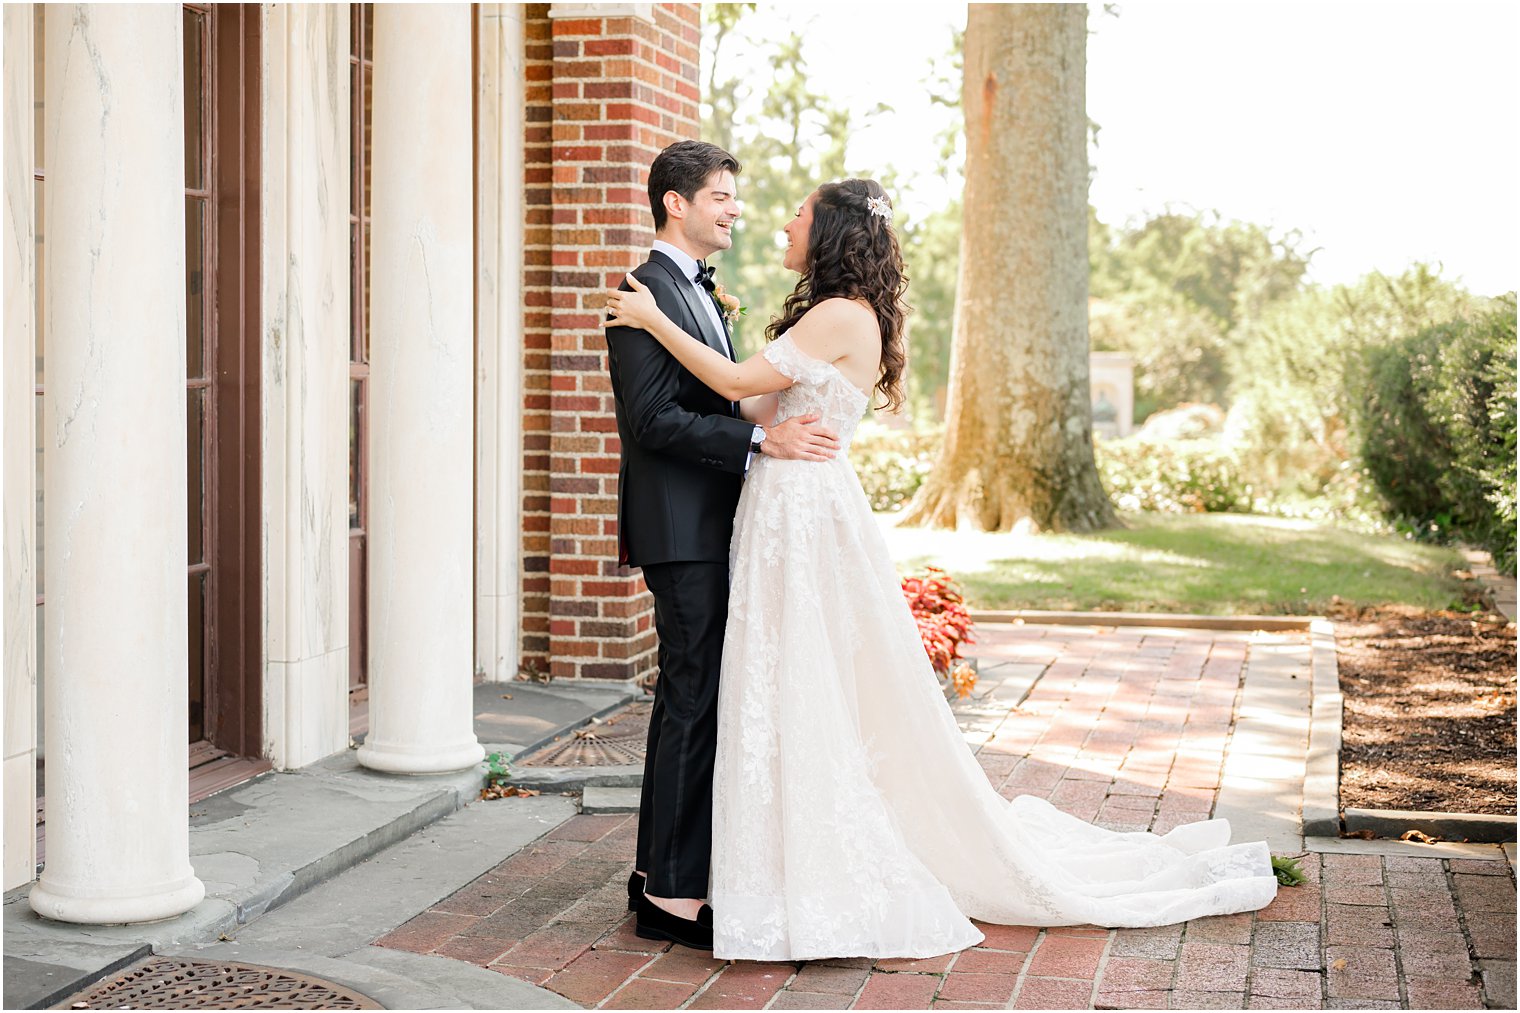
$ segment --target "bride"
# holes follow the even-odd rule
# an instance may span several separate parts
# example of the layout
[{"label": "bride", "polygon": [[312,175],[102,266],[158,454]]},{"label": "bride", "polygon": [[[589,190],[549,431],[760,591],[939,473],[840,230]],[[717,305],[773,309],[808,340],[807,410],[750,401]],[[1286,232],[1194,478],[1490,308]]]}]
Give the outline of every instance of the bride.
[{"label": "bride", "polygon": [[[731,590],[720,682],[711,882],[715,958],[796,961],[835,957],[924,957],[961,950],[984,940],[970,919],[1003,924],[1141,927],[1263,908],[1275,897],[1276,883],[1265,843],[1230,844],[1226,820],[1181,825],[1163,836],[1108,831],[1083,822],[1030,795],[1007,800],[993,789],[964,741],[929,663],[882,536],[852,466],[841,456],[823,463],[756,457],[739,499],[730,554]],[[895,409],[901,402],[905,278],[888,198],[874,180],[850,179],[819,186],[786,227],[785,267],[802,275],[761,353],[737,363],[676,327],[630,274],[631,292],[611,292],[607,325],[646,329],[705,385],[730,400],[769,395],[775,420],[817,413],[846,445],[877,392]]]}]

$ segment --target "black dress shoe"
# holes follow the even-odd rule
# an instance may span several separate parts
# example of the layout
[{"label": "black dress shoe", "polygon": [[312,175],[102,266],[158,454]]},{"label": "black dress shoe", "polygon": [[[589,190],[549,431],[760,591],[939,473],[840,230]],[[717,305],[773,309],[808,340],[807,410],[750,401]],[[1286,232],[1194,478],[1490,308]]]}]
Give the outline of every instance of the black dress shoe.
[{"label": "black dress shoe", "polygon": [[713,947],[713,914],[710,905],[703,904],[695,920],[678,917],[657,906],[646,897],[641,897],[636,910],[636,934],[641,938],[670,941],[695,949],[711,951]]},{"label": "black dress shoe", "polygon": [[628,898],[628,910],[633,911],[637,910],[639,900],[643,897],[646,877],[635,871],[630,874],[627,886]]}]

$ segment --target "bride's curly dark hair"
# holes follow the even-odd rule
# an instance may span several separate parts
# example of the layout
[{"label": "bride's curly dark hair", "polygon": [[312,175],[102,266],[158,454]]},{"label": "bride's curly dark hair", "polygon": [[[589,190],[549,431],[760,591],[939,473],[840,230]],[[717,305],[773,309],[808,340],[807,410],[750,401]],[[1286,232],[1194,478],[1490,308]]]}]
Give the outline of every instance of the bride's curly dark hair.
[{"label": "bride's curly dark hair", "polygon": [[874,310],[881,330],[882,349],[879,378],[874,388],[886,398],[886,408],[896,412],[903,402],[902,376],[906,361],[904,326],[910,307],[902,300],[908,283],[898,241],[888,219],[872,213],[867,201],[873,198],[887,200],[884,189],[874,180],[854,178],[819,185],[813,206],[805,268],[793,292],[785,300],[780,317],[773,319],[765,332],[771,341],[794,325],[811,307],[828,298],[841,297],[867,300]]}]

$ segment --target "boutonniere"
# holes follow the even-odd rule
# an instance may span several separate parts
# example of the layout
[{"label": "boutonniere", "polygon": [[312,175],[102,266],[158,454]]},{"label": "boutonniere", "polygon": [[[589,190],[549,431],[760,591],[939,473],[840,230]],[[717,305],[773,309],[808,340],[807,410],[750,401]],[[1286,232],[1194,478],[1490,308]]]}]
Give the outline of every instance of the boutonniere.
[{"label": "boutonniere", "polygon": [[739,297],[727,293],[722,283],[715,283],[713,294],[719,305],[727,322],[734,323],[739,317],[747,314],[747,307],[743,306]]}]

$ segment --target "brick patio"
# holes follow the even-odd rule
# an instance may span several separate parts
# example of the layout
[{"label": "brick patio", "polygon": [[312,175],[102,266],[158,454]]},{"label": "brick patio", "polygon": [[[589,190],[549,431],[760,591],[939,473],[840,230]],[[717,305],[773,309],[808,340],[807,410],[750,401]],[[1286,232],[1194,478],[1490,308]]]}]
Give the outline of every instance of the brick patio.
[{"label": "brick patio", "polygon": [[[1515,888],[1512,867],[1496,847],[1492,859],[1302,853],[1308,884],[1284,890],[1261,912],[1143,930],[983,926],[984,946],[926,960],[839,960],[766,964],[718,961],[695,951],[637,938],[623,888],[635,854],[636,815],[578,816],[378,941],[378,945],[464,960],[547,987],[586,1007],[734,1009],[1373,1008],[1515,1008]],[[1037,794],[1079,817],[1113,828],[1161,830],[1210,815],[1218,790],[1248,653],[1260,644],[1290,644],[1298,635],[1135,628],[981,626],[978,648],[985,696],[958,707],[967,736],[989,778],[1006,795]],[[1026,701],[1015,709],[1012,702],[1033,682]]]}]

